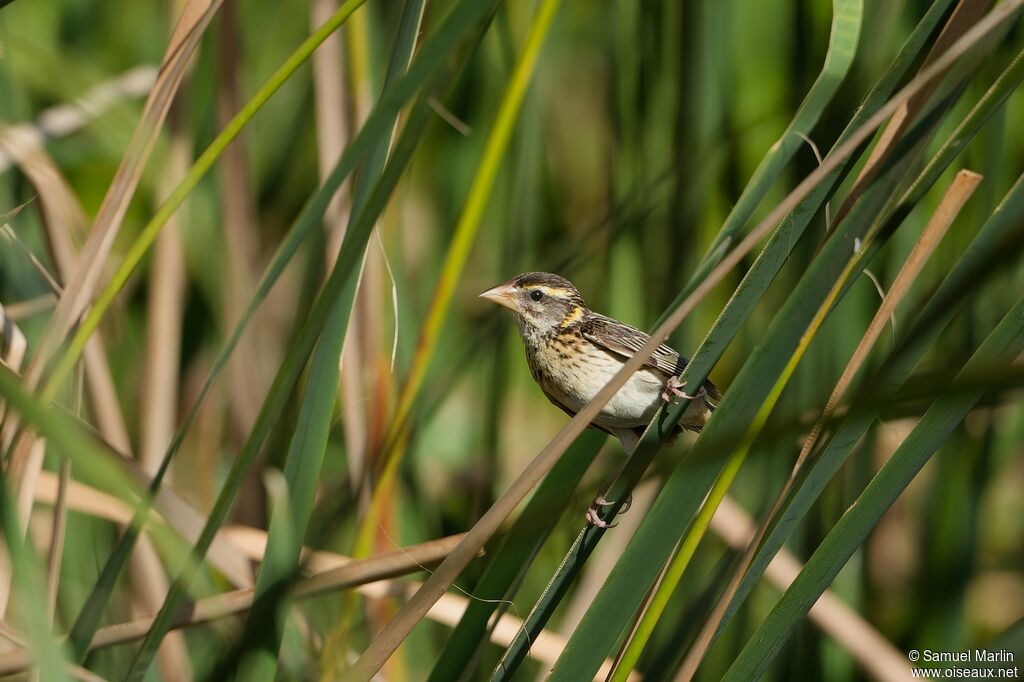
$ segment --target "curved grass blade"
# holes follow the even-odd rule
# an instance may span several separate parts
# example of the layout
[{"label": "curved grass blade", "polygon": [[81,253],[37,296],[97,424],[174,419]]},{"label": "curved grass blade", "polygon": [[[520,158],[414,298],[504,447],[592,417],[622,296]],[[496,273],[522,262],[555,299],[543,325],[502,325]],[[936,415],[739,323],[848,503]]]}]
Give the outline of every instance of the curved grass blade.
[{"label": "curved grass blade", "polygon": [[522,104],[560,0],[544,0],[538,6],[521,54],[505,91],[453,236],[446,253],[440,276],[425,318],[408,375],[401,383],[402,389],[379,459],[382,472],[374,487],[374,492],[360,530],[355,556],[360,557],[367,553],[377,528],[382,496],[376,493],[391,484],[398,469],[407,439],[407,421],[424,380],[454,294],[478,230],[498,172],[504,159]]},{"label": "curved grass blade", "polygon": [[223,0],[190,0],[184,5],[164,55],[159,72],[147,98],[138,126],[133,133],[130,145],[122,160],[100,207],[90,234],[81,251],[79,265],[66,282],[66,294],[61,297],[26,375],[29,387],[35,388],[47,363],[75,322],[84,312],[92,295],[147,161],[155,145],[160,128],[170,109],[173,99],[195,50]]},{"label": "curved grass blade", "polygon": [[[873,391],[887,395],[892,394],[902,385],[971,292],[1010,264],[1005,255],[1015,253],[1024,243],[1024,230],[1016,229],[1019,216],[1024,214],[1024,176],[1017,183],[925,306],[908,335],[868,383]],[[883,404],[869,402],[870,407],[857,410],[843,420],[832,437],[801,480],[801,484],[785,503],[758,550],[736,594],[731,600],[716,633],[720,633],[753,588],[773,556],[778,552],[795,527],[803,518],[878,416]]]},{"label": "curved grass blade", "polygon": [[[760,202],[781,176],[786,167],[811,133],[849,71],[858,46],[863,15],[863,0],[833,0],[833,19],[828,49],[822,69],[787,128],[758,165],[687,285],[676,297],[668,309],[679,305],[720,261],[726,247],[733,241],[750,219]],[[939,0],[930,12],[939,7],[939,13],[953,0]],[[817,190],[825,194],[830,191],[828,182],[823,182]],[[844,133],[856,128],[852,122]],[[862,110],[859,117],[866,119]],[[894,89],[895,80],[890,87]]]},{"label": "curved grass blade", "polygon": [[[228,475],[201,536],[193,549],[194,559],[200,560],[227,515],[247,471],[254,462],[272,425],[269,415],[279,413],[304,364],[304,360],[322,325],[333,309],[342,307],[346,323],[356,288],[362,255],[375,222],[407,164],[430,119],[430,109],[421,98],[413,108],[406,128],[383,175],[376,185],[364,209],[352,224],[352,229],[346,235],[337,264],[330,278],[318,297],[297,342],[292,347],[257,420],[257,424]],[[129,674],[129,679],[141,680],[174,613],[192,580],[194,571],[182,571],[175,581],[149,633],[145,639]]]},{"label": "curved grass blade", "polygon": [[27,422],[63,454],[71,459],[76,471],[82,476],[105,482],[105,488],[130,506],[137,503],[133,495],[142,493],[136,480],[120,464],[120,457],[113,453],[76,419],[57,407],[44,405],[38,398],[28,393],[19,376],[0,363],[0,394],[6,402],[7,411],[18,413],[23,422]]},{"label": "curved grass blade", "polygon": [[[70,638],[76,656],[83,656],[105,606],[109,593],[130,553],[138,533],[148,514],[152,493],[158,490],[173,458],[184,439],[215,379],[223,368],[246,326],[305,237],[321,220],[328,204],[340,185],[381,135],[389,134],[388,121],[445,63],[458,46],[460,37],[485,14],[481,8],[462,4],[445,21],[419,51],[407,74],[385,93],[322,186],[306,204],[261,281],[257,291],[213,365],[209,374],[193,405],[168,448],[151,486],[151,493],[119,541],[72,629]],[[296,338],[270,390],[254,427],[229,473],[225,491],[237,490],[244,475],[253,462],[281,411],[329,312],[332,299],[340,288],[340,282],[332,279],[325,286],[325,293],[317,301]],[[219,497],[221,520],[214,525],[219,526],[235,493]],[[205,528],[199,544],[209,545],[214,529],[207,537]]]},{"label": "curved grass blade", "polygon": [[[939,326],[930,328],[924,345],[901,344],[899,353],[911,353],[905,357],[894,352],[886,366],[888,371],[879,374],[873,385],[893,392],[907,379],[916,364],[955,311],[953,298],[980,285],[993,270],[976,267],[979,261],[991,262],[998,251],[993,251],[994,245],[1001,244],[1007,228],[1007,215],[1017,215],[1024,207],[1024,178],[1018,180],[997,210],[981,229],[972,244],[925,308],[920,319]],[[716,637],[738,608],[795,526],[799,522],[877,415],[879,410],[873,410],[865,418],[857,414],[847,418],[812,466],[824,468],[805,481],[804,488],[783,506],[767,540],[759,548],[749,571],[733,596],[728,590],[723,599],[729,603],[720,623],[709,623],[705,627],[713,628]],[[957,156],[991,116],[995,114],[1024,77],[1024,51],[1016,58],[947,140],[905,197],[904,203],[916,204],[926,187],[934,181],[950,161]],[[934,321],[938,310],[943,310],[940,321]]]},{"label": "curved grass blade", "polygon": [[[347,232],[334,270],[314,303],[311,313],[291,348],[257,420],[257,424],[232,468],[193,552],[196,561],[201,559],[227,514],[247,470],[251,466],[285,401],[324,322],[336,307],[344,309],[346,322],[356,290],[363,254],[377,217],[383,209],[431,120],[429,101],[443,85],[450,84],[471,50],[477,45],[488,15],[486,7],[466,0],[450,13],[434,35],[427,41],[407,73],[383,94],[377,108],[339,162],[339,167],[355,156],[349,154],[371,133],[385,135],[389,133],[384,116],[385,112],[396,111],[404,103],[406,96],[422,86],[424,92],[410,111],[407,124],[380,179],[376,182],[364,209],[356,218]],[[193,571],[184,571],[175,582],[139,652],[129,674],[129,679],[140,679],[144,674],[177,606],[191,581]],[[336,184],[325,197],[318,214],[322,217],[327,201],[336,189]],[[445,57],[461,48],[460,59],[444,61]],[[343,178],[347,172],[333,172],[331,178]],[[432,73],[439,65],[444,65],[439,73]]]},{"label": "curved grass blade", "polygon": [[14,502],[9,492],[5,476],[0,471],[0,526],[12,567],[12,586],[17,590],[15,604],[27,636],[38,679],[63,681],[70,679],[66,674],[68,666],[65,651],[53,637],[50,626],[48,609],[40,607],[47,602],[42,577],[46,574],[41,563],[21,531]]},{"label": "curved grass blade", "polygon": [[[984,389],[938,398],[846,513],[839,520],[807,562],[804,568],[748,642],[726,674],[725,680],[757,679],[777,653],[796,625],[868,536],[881,517],[982,396]],[[1008,365],[1024,348],[1024,296],[1014,305],[964,366],[958,376]]]},{"label": "curved grass blade", "polygon": [[162,204],[128,250],[124,259],[79,326],[68,347],[57,361],[42,393],[45,400],[52,400],[61,384],[66,380],[89,338],[99,326],[99,322],[172,215],[181,205],[241,130],[274,94],[309,58],[315,49],[367,0],[348,0],[334,15],[303,42],[257,91],[199,157],[182,180]]},{"label": "curved grass blade", "polygon": [[604,439],[604,435],[591,430],[583,433],[559,460],[541,483],[489,562],[479,580],[473,587],[474,598],[457,626],[451,633],[429,677],[430,682],[444,682],[457,679],[473,667],[471,661],[487,640],[488,624],[502,599],[509,599],[516,586],[520,583],[537,553],[553,529],[552,515],[565,507]]},{"label": "curved grass blade", "polygon": [[[576,414],[542,450],[468,533],[464,539],[387,625],[357,662],[359,674],[355,679],[370,679],[427,611],[440,597],[486,541],[550,468],[572,439],[579,435],[602,407],[668,335],[709,291],[751,251],[757,243],[859,147],[895,110],[996,29],[1015,17],[1024,0],[1009,0],[987,16],[875,113],[777,205],[751,231],[668,317],[651,335],[647,343],[636,352],[583,409]],[[671,410],[678,419],[685,406],[679,404]]]},{"label": "curved grass blade", "polygon": [[[333,307],[312,357],[309,379],[304,390],[298,421],[286,456],[284,473],[287,489],[286,502],[274,510],[264,560],[256,582],[254,606],[246,620],[244,640],[254,651],[243,661],[241,677],[248,680],[274,679],[289,601],[286,592],[280,589],[298,569],[302,544],[310,521],[317,484],[330,430],[339,374],[339,359],[351,311],[351,301]],[[397,38],[383,86],[386,90],[407,68],[420,30],[425,0],[409,0],[404,5]],[[366,205],[372,181],[381,175],[391,142],[391,135],[380,138],[361,167],[354,185],[349,229],[355,229],[354,222]],[[396,111],[389,127],[393,130],[398,117]],[[280,514],[284,519],[274,522]]]},{"label": "curved grass blade", "polygon": [[[630,612],[639,608],[660,567],[696,513],[697,508],[724,466],[724,458],[733,448],[753,418],[798,341],[800,333],[842,269],[855,239],[864,238],[869,223],[887,202],[893,188],[899,184],[909,163],[905,153],[890,155],[899,161],[864,196],[848,219],[843,222],[822,249],[731,386],[683,465],[673,473],[657,500],[573,637],[576,642],[587,641],[587,647],[569,645],[553,674],[553,679],[569,679],[594,673],[592,656],[605,656],[620,633],[608,624],[609,609]],[[995,11],[962,38],[869,120],[874,123],[894,110],[927,80],[935,76],[996,28],[1014,17],[1020,6],[1003,6],[1005,12]],[[924,117],[901,146],[920,147],[919,142],[934,125],[933,117]],[[809,177],[821,176],[833,169],[837,160],[826,158],[824,164]],[[697,366],[696,359],[687,367],[690,377],[707,373],[708,366]],[[855,133],[839,149],[849,148],[862,133]],[[948,101],[936,106],[936,113],[948,109]],[[893,228],[903,218],[894,213]],[[778,252],[770,255],[772,259],[782,258]],[[612,498],[619,494],[613,487]]]},{"label": "curved grass blade", "polygon": [[[863,249],[855,253],[818,311],[750,426],[741,443],[731,454],[726,465],[674,555],[635,631],[612,678],[612,682],[623,682],[638,661],[670,599],[711,522],[711,518],[722,501],[799,363],[827,316],[855,272],[859,272],[865,263],[858,263],[869,250]],[[857,349],[862,359],[877,340],[891,313],[934,249],[981,181],[981,176],[962,170],[953,181],[936,212],[926,226],[918,242],[882,303]],[[819,424],[830,416],[831,412],[827,409]]]},{"label": "curved grass blade", "polygon": [[[760,163],[690,282],[672,303],[673,308],[691,294],[695,286],[706,277],[708,271],[719,263],[731,241],[747,222],[761,200],[776,181],[814,126],[849,70],[856,50],[861,23],[862,3],[838,0],[834,4],[834,14],[830,44],[822,70],[787,129]],[[575,545],[581,552],[564,563],[566,574],[554,576],[545,596],[551,600],[544,610],[552,608],[557,603],[603,534],[594,532]],[[815,196],[820,196],[820,202],[808,199],[815,209],[804,212],[805,219],[796,230],[798,235],[824,200],[841,171],[837,169],[832,176],[815,190]],[[628,465],[632,471],[625,480],[639,477],[653,458],[656,448],[648,448],[645,454],[635,453]],[[504,676],[514,672],[525,653],[525,646],[530,633],[525,631],[514,647],[520,652],[503,660],[502,668]],[[905,71],[905,67],[898,71],[876,99],[876,108],[882,104]],[[531,615],[527,628],[535,633],[546,623],[548,616],[540,611]],[[865,107],[849,126],[837,145],[874,111]],[[615,487],[609,494],[609,499],[625,499],[633,485]],[[652,429],[650,439],[660,441],[656,429]],[[787,237],[784,243],[795,245],[796,239]],[[781,267],[784,258],[778,261],[776,270]],[[790,225],[798,221],[789,220],[785,224]]]}]

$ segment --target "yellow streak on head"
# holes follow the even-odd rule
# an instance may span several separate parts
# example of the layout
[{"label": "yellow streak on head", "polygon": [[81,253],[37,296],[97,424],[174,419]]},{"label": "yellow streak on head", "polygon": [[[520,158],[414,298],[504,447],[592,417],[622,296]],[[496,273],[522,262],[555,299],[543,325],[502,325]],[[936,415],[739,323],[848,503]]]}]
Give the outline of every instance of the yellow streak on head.
[{"label": "yellow streak on head", "polygon": [[552,287],[545,285],[526,285],[525,288],[529,290],[538,290],[549,296],[556,298],[566,298],[570,291],[563,287]]},{"label": "yellow streak on head", "polygon": [[561,327],[566,327],[581,319],[583,316],[583,308],[577,305],[574,309],[560,324]]}]

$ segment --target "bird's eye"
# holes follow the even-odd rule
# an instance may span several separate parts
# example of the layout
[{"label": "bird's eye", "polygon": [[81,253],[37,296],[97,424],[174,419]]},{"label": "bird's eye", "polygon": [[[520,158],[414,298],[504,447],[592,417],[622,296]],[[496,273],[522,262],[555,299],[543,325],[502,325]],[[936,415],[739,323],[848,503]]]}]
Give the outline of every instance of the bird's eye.
[{"label": "bird's eye", "polygon": [[544,297],[544,293],[539,290],[534,290],[530,292],[530,297],[533,301],[538,302]]}]

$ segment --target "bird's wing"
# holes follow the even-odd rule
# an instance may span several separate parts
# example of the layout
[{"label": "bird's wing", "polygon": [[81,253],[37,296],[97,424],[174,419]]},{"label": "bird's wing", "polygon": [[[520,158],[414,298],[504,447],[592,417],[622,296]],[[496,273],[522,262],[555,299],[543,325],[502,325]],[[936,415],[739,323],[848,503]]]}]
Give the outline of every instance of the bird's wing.
[{"label": "bird's wing", "polygon": [[[582,332],[585,338],[611,352],[627,358],[643,347],[650,338],[648,334],[631,326],[596,313],[591,313],[582,325]],[[688,361],[668,345],[660,344],[644,363],[646,367],[654,369],[668,376],[680,376]],[[720,392],[710,380],[704,382],[704,387],[712,400],[720,399]]]}]

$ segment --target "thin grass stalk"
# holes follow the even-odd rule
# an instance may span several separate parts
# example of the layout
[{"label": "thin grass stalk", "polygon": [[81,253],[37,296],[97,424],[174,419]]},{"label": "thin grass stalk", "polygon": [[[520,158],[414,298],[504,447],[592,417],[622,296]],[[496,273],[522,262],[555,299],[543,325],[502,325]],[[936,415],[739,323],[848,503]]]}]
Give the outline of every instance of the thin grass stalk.
[{"label": "thin grass stalk", "polygon": [[[866,188],[874,179],[882,167],[882,163],[895,146],[895,142],[906,132],[907,128],[916,117],[939,85],[939,81],[935,80],[898,110],[883,131],[853,185],[835,215],[834,225],[843,219]],[[991,4],[991,0],[960,0],[930,50],[924,61],[924,67],[946,49],[969,28],[978,21]]]},{"label": "thin grass stalk", "polygon": [[[317,217],[321,216],[326,204],[365,146],[373,144],[368,134],[382,135],[389,132],[384,116],[397,110],[420,84],[427,95],[422,95],[410,112],[406,126],[380,179],[376,182],[365,207],[356,218],[349,231],[332,275],[318,296],[272,387],[254,430],[234,463],[201,536],[193,550],[194,557],[202,557],[226,515],[246,470],[251,466],[300,371],[318,333],[330,312],[338,307],[349,313],[357,282],[358,267],[377,216],[381,212],[408,163],[430,120],[430,110],[425,101],[441,84],[450,82],[454,65],[445,63],[445,58],[458,48],[475,47],[478,40],[465,38],[485,17],[488,7],[464,2],[452,12],[419,52],[419,57],[404,76],[386,93],[358,137],[347,150],[332,177],[333,185],[324,187],[317,197]],[[184,571],[174,585],[129,674],[134,680],[144,673],[155,645],[166,630],[170,616],[194,575],[190,568]],[[441,64],[449,68],[440,71]]]},{"label": "thin grass stalk", "polygon": [[[311,361],[310,377],[304,392],[296,429],[285,460],[285,475],[290,502],[284,509],[289,521],[277,519],[279,512],[276,508],[270,522],[278,529],[268,537],[267,555],[257,580],[255,596],[256,605],[246,622],[246,639],[259,643],[241,674],[244,679],[272,679],[275,672],[288,604],[287,599],[276,595],[278,585],[298,568],[301,544],[310,521],[317,483],[331,425],[338,381],[339,361],[355,296],[354,290],[352,299],[338,301],[328,317]],[[384,85],[385,90],[405,72],[411,59],[419,32],[425,4],[423,0],[408,0],[404,6],[399,31]],[[362,219],[372,185],[381,175],[391,143],[392,133],[381,137],[367,157],[353,186],[352,216]],[[393,132],[397,117],[396,111],[391,126]],[[350,226],[354,233],[359,226]]]},{"label": "thin grass stalk", "polygon": [[[859,41],[863,10],[863,0],[833,0],[833,17],[828,49],[822,69],[787,128],[760,162],[686,286],[681,290],[667,310],[679,305],[718,262],[752,216],[758,205],[781,176],[786,167],[811,133],[849,71],[853,61]],[[939,0],[933,8],[947,6],[953,0]],[[666,316],[664,312],[656,324],[661,324]]]},{"label": "thin grass stalk", "polygon": [[[486,15],[488,8],[464,2],[451,12],[432,38],[426,42],[407,73],[384,95],[360,132],[348,147],[326,182],[307,203],[266,272],[243,319],[239,321],[213,365],[205,383],[167,451],[160,469],[150,485],[150,494],[139,508],[132,523],[119,541],[72,629],[71,640],[77,655],[82,655],[97,625],[103,606],[152,504],[152,495],[159,490],[162,477],[216,377],[222,369],[246,324],[306,235],[318,223],[331,197],[373,143],[375,136],[385,134],[387,118],[400,108],[431,78],[439,80],[443,77],[434,74],[460,45],[460,38]],[[338,298],[347,273],[361,253],[372,224],[364,221],[359,226],[368,230],[352,238],[352,245],[317,299],[305,323],[299,332],[271,388],[254,428],[229,472],[228,479],[214,506],[214,515],[205,525],[196,542],[204,554],[217,528],[222,522],[245,473],[254,460],[284,404],[334,300]],[[427,122],[420,111],[416,127],[408,125],[399,146],[409,155]],[[379,182],[378,191],[370,203],[386,201],[387,191]],[[391,184],[397,182],[397,174],[387,180]]]},{"label": "thin grass stalk", "polygon": [[[698,515],[685,534],[674,557],[670,560],[666,575],[642,618],[637,631],[627,645],[621,664],[612,677],[612,682],[623,682],[627,673],[635,667],[673,593],[676,589],[700,541],[706,533],[716,509],[724,497],[797,366],[848,282],[864,265],[859,262],[870,249],[863,248],[853,256],[808,327],[740,444],[731,454],[725,467],[713,486]],[[863,359],[877,340],[890,315],[922,268],[928,257],[981,181],[981,176],[968,171],[961,171],[951,184],[889,292],[876,313],[854,356]]]},{"label": "thin grass stalk", "polygon": [[199,41],[223,0],[188,0],[175,27],[137,128],[100,207],[89,238],[81,251],[80,265],[67,283],[66,295],[62,296],[26,375],[29,386],[34,389],[41,378],[46,364],[88,305],[141,174],[155,143],[161,126],[170,109],[171,103]]},{"label": "thin grass stalk", "polygon": [[[784,366],[784,344],[797,343],[792,321],[802,318],[818,308],[819,298],[831,287],[825,272],[839,272],[848,259],[847,250],[861,233],[844,226],[849,220],[840,225],[844,240],[838,248],[830,238],[808,270],[805,281],[781,310],[768,335],[744,367],[682,467],[673,474],[654,507],[633,539],[627,552],[610,577],[591,612],[573,636],[589,642],[587,647],[569,646],[566,658],[554,669],[554,680],[592,674],[593,657],[604,650],[595,644],[612,647],[617,630],[608,628],[608,618],[596,615],[609,608],[637,608],[647,586],[653,578],[653,566],[666,559],[671,546],[665,539],[683,531],[724,464],[715,453],[731,449],[733,433],[743,433],[759,407],[775,376],[768,376]],[[868,121],[875,127],[927,80],[941,73],[955,55],[962,54],[991,30],[1014,15],[1001,15],[997,9],[917,77]],[[842,157],[831,155],[772,214],[790,208],[793,200],[802,196],[809,182],[832,170]],[[844,154],[865,135],[862,127],[836,150]],[[884,195],[879,195],[864,215],[869,216],[880,209]],[[930,122],[924,121],[924,129],[930,129]],[[693,372],[694,362],[686,369]],[[706,367],[695,372],[706,373]]]},{"label": "thin grass stalk", "polygon": [[[272,424],[271,415],[279,412],[304,363],[305,358],[322,323],[334,309],[350,310],[361,255],[375,220],[408,162],[427,122],[425,107],[419,102],[414,109],[420,112],[414,126],[412,113],[409,123],[382,178],[378,181],[366,208],[358,215],[353,229],[349,232],[332,276],[314,304],[310,316],[292,347],[270,392],[253,432],[235,461],[193,552],[196,558],[202,557],[227,514],[246,471],[253,463]],[[130,679],[142,679],[155,647],[168,627],[169,620],[193,578],[192,571],[183,571],[173,586],[129,673]]]},{"label": "thin grass stalk", "polygon": [[[57,617],[57,598],[59,590],[61,568],[64,552],[64,544],[67,526],[67,495],[71,480],[71,469],[70,460],[65,457],[60,461],[59,468],[57,493],[53,511],[50,540],[46,558],[46,585],[47,613],[50,620],[50,626],[53,630]],[[85,377],[84,376],[84,367],[80,365],[75,387],[73,402],[75,415],[80,417],[82,408]]]},{"label": "thin grass stalk", "polygon": [[[985,390],[979,389],[937,399],[863,492],[832,529],[810,558],[801,572],[748,642],[727,672],[724,680],[745,680],[758,678],[777,653],[795,626],[857,549],[862,545],[879,520],[981,397]],[[1015,303],[958,374],[958,378],[976,371],[1008,365],[1024,348],[1024,296]]]},{"label": "thin grass stalk", "polygon": [[7,552],[13,567],[13,580],[18,589],[16,602],[18,614],[25,630],[31,658],[41,679],[59,681],[66,680],[67,660],[64,652],[52,635],[47,609],[38,607],[46,603],[45,590],[41,577],[45,575],[30,545],[24,540],[17,521],[17,514],[7,489],[5,478],[0,474],[0,515]]},{"label": "thin grass stalk", "polygon": [[[296,599],[306,599],[340,590],[366,585],[418,572],[440,561],[461,536],[455,535],[402,548],[362,560],[355,560],[338,555],[321,556],[318,563],[331,565],[314,571],[295,586]],[[193,627],[248,611],[253,606],[254,594],[251,588],[226,592],[200,599],[182,607],[176,615],[172,625],[174,629]],[[90,646],[90,652],[142,639],[151,626],[154,617],[150,615],[107,626],[99,630]],[[0,657],[0,676],[19,672],[29,667],[33,662],[27,652],[18,652]],[[262,559],[263,551],[251,553],[254,560]],[[255,529],[245,530],[263,535],[265,549],[266,535]]]},{"label": "thin grass stalk", "polygon": [[[224,243],[224,269],[219,283],[225,333],[241,319],[258,278],[260,258],[259,228],[260,218],[251,178],[251,156],[246,135],[240,133],[224,150],[216,171],[219,188],[218,205]],[[279,363],[283,354],[281,349],[282,333],[268,318],[266,308],[257,311],[240,339],[227,368],[228,412],[237,433],[250,433],[258,414],[262,400],[273,378],[273,367]],[[243,49],[237,0],[226,0],[218,25],[216,120],[219,127],[225,130],[243,103],[240,55]],[[256,484],[243,491],[243,498],[256,508],[239,510],[250,522],[263,521],[264,513],[252,498],[263,493]],[[311,59],[315,61],[334,30],[313,53]],[[309,30],[314,32],[331,19],[329,14]]]},{"label": "thin grass stalk", "polygon": [[66,351],[59,359],[41,394],[41,399],[51,401],[59,385],[65,380],[70,368],[81,353],[87,339],[97,328],[102,317],[167,222],[243,128],[271,97],[310,56],[319,44],[343,23],[366,0],[349,0],[322,26],[301,44],[258,90],[199,157],[181,182],[162,204],[126,253],[125,257],[107,285],[93,304],[89,313],[79,326]]},{"label": "thin grass stalk", "polygon": [[[393,392],[390,377],[385,378],[376,371],[380,360],[380,339],[382,331],[381,278],[380,253],[374,248],[368,248],[364,256],[359,288],[354,302],[353,318],[346,333],[340,360],[341,380],[338,388],[346,450],[346,467],[358,502],[357,519],[369,503],[372,459],[380,445],[382,424],[385,420]],[[370,54],[371,30],[369,18],[365,12],[347,27],[345,35],[350,109],[357,124],[365,118],[373,102],[374,93]],[[341,656],[347,661],[352,657],[347,643],[363,599],[350,592],[342,598],[339,613],[332,624],[320,653],[319,679],[331,681],[339,668]],[[331,258],[341,243],[347,228],[347,222],[340,222],[329,229],[327,258]],[[404,3],[399,27],[407,24],[412,15],[409,3]],[[369,628],[375,627],[375,612],[372,608],[367,612]],[[380,226],[374,229],[374,238],[380,243]],[[386,79],[394,76],[389,70]]]},{"label": "thin grass stalk", "polygon": [[[842,597],[827,589],[807,614],[811,621],[848,653],[869,676],[883,682],[904,682],[910,674],[910,665],[905,654],[886,638],[862,616],[844,602]],[[754,521],[740,505],[726,496],[712,520],[712,528],[733,550],[742,551],[748,547],[756,532]],[[787,550],[783,548],[773,559],[765,573],[766,580],[782,593],[790,586],[803,567],[803,563]]]},{"label": "thin grass stalk", "polygon": [[[652,334],[650,340],[629,359],[620,370],[576,416],[572,418],[533,460],[502,496],[469,532],[466,537],[370,645],[352,669],[359,673],[354,679],[369,679],[379,669],[408,633],[454,580],[479,549],[550,468],[572,440],[581,433],[602,407],[692,309],[768,232],[854,151],[906,100],[989,33],[1014,17],[1024,4],[1024,0],[1011,0],[995,10],[959,40],[932,65],[921,73],[860,127],[824,161],[822,165],[809,175],[749,233],[666,319]],[[676,405],[673,410],[677,419],[686,405]]]},{"label": "thin grass stalk", "polygon": [[[346,445],[351,437],[353,449],[346,449],[347,465],[355,490],[360,490],[360,510],[365,506],[369,491],[367,458],[379,447],[381,423],[385,417],[378,412],[390,403],[392,390],[391,377],[381,377],[377,371],[381,364],[381,338],[383,334],[384,284],[381,246],[368,248],[365,254],[353,311],[341,358],[341,380],[338,390]],[[365,119],[374,103],[375,89],[371,54],[373,34],[369,11],[356,14],[345,30],[351,110],[357,126]],[[418,1],[414,3],[404,2],[395,43],[410,44],[416,39],[408,33],[423,25],[425,4]],[[333,257],[347,230],[347,223],[339,223],[328,235],[328,257]],[[380,89],[386,90],[401,73],[397,66],[401,60],[393,54]],[[367,185],[357,180],[352,186],[352,202],[361,201]],[[378,164],[386,154],[385,146],[368,165]],[[379,246],[381,229],[378,223],[371,238]],[[365,401],[367,394],[375,396],[375,400]],[[341,651],[332,649],[325,654],[332,655]]]},{"label": "thin grass stalk", "polygon": [[[343,32],[331,36],[312,57],[318,169],[322,182],[342,154],[351,130],[365,118],[359,113],[368,113],[368,106],[359,101],[358,94],[346,67],[350,62],[345,58]],[[365,456],[366,428],[360,400],[360,371],[358,339],[350,334],[343,351],[339,396],[347,465],[354,488],[358,489]],[[349,186],[346,182],[335,195],[325,213],[325,228],[329,237],[324,262],[329,268],[336,258],[350,214]],[[310,19],[313,26],[318,25],[336,9],[337,0],[313,0],[310,5]],[[355,100],[352,122],[346,100],[345,90],[349,91],[348,101]],[[349,365],[350,371],[344,371],[345,363]]]},{"label": "thin grass stalk", "polygon": [[60,573],[64,552],[64,544],[67,526],[67,490],[71,481],[71,468],[70,461],[64,458],[59,465],[58,492],[54,507],[50,543],[47,554],[47,575],[46,588],[47,610],[52,628],[56,620],[57,599],[60,581]]},{"label": "thin grass stalk", "polygon": [[[737,592],[731,599],[721,622],[715,628],[716,637],[748,593],[773,553],[780,548],[785,538],[806,511],[843,460],[870,425],[876,412],[865,418],[855,416],[845,421],[818,459],[827,461],[815,485],[804,484],[797,494],[800,501],[790,500],[779,524],[773,527]],[[1016,57],[957,128],[950,135],[905,194],[901,203],[908,207],[915,205],[948,164],[955,158],[1024,78],[1024,51]],[[1020,179],[985,225],[972,245],[928,305],[926,319],[935,318],[937,309],[945,309],[943,315],[952,316],[951,292],[963,292],[978,284],[993,271],[977,268],[973,265],[980,257],[976,253],[987,253],[1004,232],[1006,211],[1013,210],[1022,199],[1022,184]],[[909,354],[902,360],[899,355],[891,355],[890,362],[903,363],[888,374],[898,379],[880,378],[881,385],[899,386],[910,373],[927,347],[910,345]],[[947,321],[946,317],[923,337],[932,341]]]},{"label": "thin grass stalk", "polygon": [[[183,309],[186,283],[184,249],[180,234],[181,226],[176,214],[157,238],[154,250],[147,304],[146,339],[143,361],[140,403],[138,460],[141,470],[151,476],[158,470],[162,453],[174,435],[178,404],[178,378],[180,366]],[[169,586],[167,572],[150,538],[142,536],[130,559],[129,573],[134,594],[133,610],[135,617],[158,611]],[[169,194],[187,171],[192,153],[192,144],[183,124],[180,103],[170,111],[170,134],[167,162],[158,180],[160,196]],[[183,635],[177,634],[166,642],[159,652],[159,668],[162,680],[186,682],[192,678],[187,647]]]},{"label": "thin grass stalk", "polygon": [[537,553],[554,528],[550,521],[552,510],[562,509],[568,501],[604,439],[603,435],[596,432],[586,432],[567,451],[541,483],[508,533],[490,559],[479,580],[473,587],[475,599],[471,601],[464,615],[450,635],[430,674],[430,682],[446,682],[473,668],[470,663],[488,637],[488,623],[497,610],[507,608],[508,604],[501,600],[509,599],[524,577]]},{"label": "thin grass stalk", "polygon": [[[955,214],[943,215],[943,211],[957,212],[963,206],[947,204],[965,171],[961,171],[945,195],[942,203],[925,228],[882,302],[832,392],[821,415],[808,435],[791,473],[761,525],[749,544],[733,578],[702,627],[700,634],[688,653],[676,678],[678,682],[691,679],[708,648],[722,618],[768,528],[796,481],[797,476],[826,425],[830,421],[839,402],[846,394],[854,378],[860,370],[894,310],[920,272],[924,264],[945,234]],[[972,185],[968,190],[968,194],[974,191]]]},{"label": "thin grass stalk", "polygon": [[453,296],[478,230],[495,181],[517,121],[520,109],[560,0],[543,0],[538,6],[521,53],[505,90],[451,242],[446,252],[439,279],[422,327],[410,369],[402,385],[396,409],[380,455],[382,469],[360,530],[356,551],[357,556],[365,554],[371,545],[381,513],[378,491],[388,488],[392,483],[404,452],[396,447],[408,439],[403,432],[409,428],[407,422],[425,377]]},{"label": "thin grass stalk", "polygon": [[[191,168],[183,181],[161,206],[129,250],[118,269],[77,330],[64,354],[60,356],[52,373],[40,393],[40,399],[46,403],[52,402],[86,345],[90,337],[96,330],[103,315],[168,220],[180,206],[231,141],[268,99],[309,56],[318,44],[349,16],[364,0],[349,0],[326,25],[309,37],[271,77],[204,152]],[[30,445],[33,439],[27,433],[15,447],[9,472],[15,483],[15,494],[21,498],[20,486],[27,477],[33,480],[42,464],[42,455],[31,457],[31,452],[18,449]],[[32,510],[29,497],[22,514],[27,516]],[[37,351],[35,358],[45,357],[42,345]],[[30,386],[34,385],[31,377],[27,372],[26,379]],[[88,253],[83,249],[81,259],[88,259]],[[59,330],[62,323],[58,320],[54,323]],[[59,302],[55,317],[61,311]]]}]

